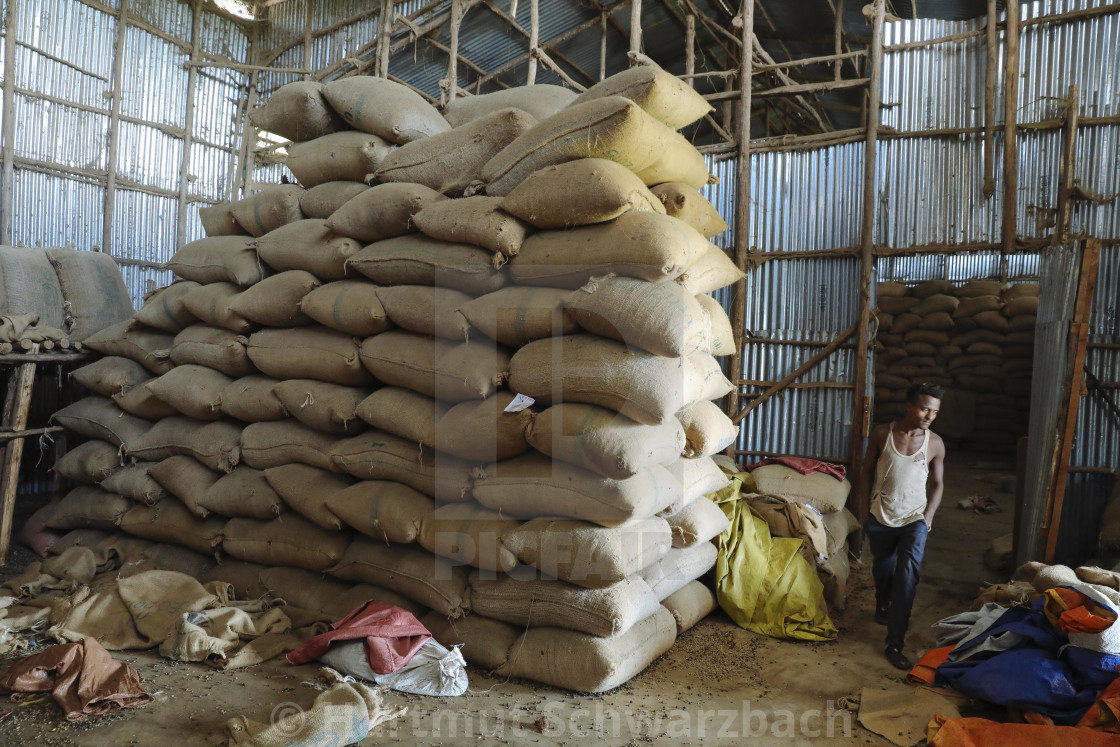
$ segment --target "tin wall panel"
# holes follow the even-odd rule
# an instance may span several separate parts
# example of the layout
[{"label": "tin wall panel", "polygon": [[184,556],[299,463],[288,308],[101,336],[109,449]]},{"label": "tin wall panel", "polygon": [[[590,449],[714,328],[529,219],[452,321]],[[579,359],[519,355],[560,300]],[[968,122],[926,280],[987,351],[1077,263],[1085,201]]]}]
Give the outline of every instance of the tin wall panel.
[{"label": "tin wall panel", "polygon": [[241,99],[244,95],[248,82],[247,75],[225,71],[212,73],[208,71],[196,76],[195,108],[193,122],[194,137],[211,143],[236,148],[240,140],[241,124],[239,120]]},{"label": "tin wall panel", "polygon": [[125,36],[122,78],[121,114],[150,122],[180,128],[184,126],[188,72],[184,65],[190,55],[177,46],[139,28],[129,27]]},{"label": "tin wall panel", "polygon": [[200,21],[200,37],[198,41],[200,49],[205,52],[218,55],[237,62],[248,62],[249,48],[249,39],[243,27],[235,21],[213,13],[203,12]]},{"label": "tin wall panel", "polygon": [[192,27],[192,11],[190,3],[176,0],[129,0],[127,8],[129,15],[139,19],[177,39],[186,40],[190,39]]},{"label": "tin wall panel", "polygon": [[160,270],[152,268],[127,265],[122,265],[121,270],[125,284],[133,301],[133,306],[138,309],[142,304],[143,298],[149,291],[168,286],[174,279],[173,272],[166,270]]},{"label": "tin wall panel", "polygon": [[168,134],[161,130],[152,127],[121,121],[119,125],[119,138],[117,157],[117,173],[121,176],[144,185],[175,191],[179,189],[183,144],[182,139]]},{"label": "tin wall panel", "polygon": [[196,142],[191,146],[190,174],[193,178],[188,187],[188,194],[214,202],[229,200],[230,182],[234,175],[232,171],[235,165],[229,153],[223,150],[207,146]]},{"label": "tin wall panel", "polygon": [[15,127],[15,152],[18,156],[58,165],[64,171],[68,168],[103,170],[107,167],[105,146],[110,117],[51,102],[16,94],[14,100],[14,116],[20,126]]},{"label": "tin wall panel", "polygon": [[29,0],[20,3],[18,10],[17,33],[20,41],[70,63],[80,70],[49,59],[24,47],[17,47],[16,80],[19,87],[92,107],[106,108],[108,104],[103,94],[107,91],[112,74],[113,47],[116,21],[112,16],[72,0]]},{"label": "tin wall panel", "polygon": [[72,245],[77,248],[88,248],[99,240],[103,218],[104,187],[97,184],[16,168],[13,195],[13,224],[15,243],[35,247],[46,247]]},{"label": "tin wall panel", "polygon": [[161,263],[168,261],[174,252],[175,244],[178,206],[177,198],[157,196],[131,190],[118,190],[114,206],[112,241],[114,257]]}]

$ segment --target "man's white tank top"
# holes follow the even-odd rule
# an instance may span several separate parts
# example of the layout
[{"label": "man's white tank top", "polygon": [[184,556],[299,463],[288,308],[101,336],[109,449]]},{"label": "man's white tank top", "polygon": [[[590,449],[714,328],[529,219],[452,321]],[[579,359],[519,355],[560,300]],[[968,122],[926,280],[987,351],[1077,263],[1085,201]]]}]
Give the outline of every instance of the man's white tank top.
[{"label": "man's white tank top", "polygon": [[930,434],[926,431],[924,440],[918,451],[912,455],[904,455],[897,450],[894,439],[892,421],[886,444],[877,462],[876,479],[871,504],[871,512],[879,522],[886,526],[900,527],[921,519],[927,505],[928,453]]}]

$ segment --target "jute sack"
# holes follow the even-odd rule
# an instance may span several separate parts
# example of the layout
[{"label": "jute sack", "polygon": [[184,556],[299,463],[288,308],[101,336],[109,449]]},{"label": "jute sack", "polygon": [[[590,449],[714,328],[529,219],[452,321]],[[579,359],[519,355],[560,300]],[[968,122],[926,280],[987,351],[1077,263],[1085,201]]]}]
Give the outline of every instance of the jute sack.
[{"label": "jute sack", "polygon": [[669,526],[662,518],[652,517],[613,527],[602,527],[587,522],[546,518],[529,521],[505,537],[504,545],[520,562],[538,569],[547,576],[557,578],[587,588],[603,588],[635,574],[656,561],[670,550],[672,542]]},{"label": "jute sack", "polygon": [[967,346],[977,342],[984,342],[996,344],[1002,344],[1006,340],[1010,340],[1007,336],[998,332],[985,329],[977,329],[953,336],[953,343],[963,348],[967,348]]},{"label": "jute sack", "polygon": [[58,411],[51,416],[52,421],[84,437],[108,442],[122,449],[127,453],[142,440],[153,424],[124,412],[108,399],[100,397],[86,397]]},{"label": "jute sack", "polygon": [[953,313],[958,307],[960,300],[954,296],[945,294],[932,294],[922,299],[914,306],[908,310],[920,316],[925,316],[937,312]]},{"label": "jute sack", "polygon": [[[217,564],[213,554],[205,555],[177,544],[150,542],[146,540],[132,539],[136,541],[143,542],[148,546],[142,551],[142,557],[152,570],[172,570],[208,582],[207,575]],[[144,565],[140,565],[136,572],[141,572]]]},{"label": "jute sack", "polygon": [[672,647],[676,637],[676,623],[668,610],[661,608],[622,634],[608,639],[559,628],[528,628],[509,650],[509,659],[494,671],[499,676],[521,677],[579,692],[604,692],[616,688],[634,677]]},{"label": "jute sack", "polygon": [[1003,290],[1003,286],[1001,282],[994,280],[972,280],[965,283],[961,286],[955,289],[954,293],[957,297],[962,299],[971,298],[979,296],[998,296]]},{"label": "jute sack", "polygon": [[[954,321],[948,312],[934,312],[921,317],[917,326],[922,329],[933,330],[946,330],[953,329],[956,325]],[[984,313],[993,313],[991,312],[981,312]]]},{"label": "jute sack", "polygon": [[96,487],[83,485],[75,488],[60,500],[46,524],[48,528],[58,530],[85,528],[115,531],[120,523],[122,518],[135,504],[123,497]]},{"label": "jute sack", "polygon": [[458,502],[469,499],[471,486],[471,463],[453,456],[437,453],[386,433],[371,430],[357,436],[337,442],[332,453],[336,467],[358,479],[390,480],[400,482],[441,501]]},{"label": "jute sack", "polygon": [[203,227],[206,237],[249,235],[247,231],[233,218],[232,208],[234,203],[226,202],[198,208],[198,214]]},{"label": "jute sack", "polygon": [[466,341],[469,336],[470,326],[466,319],[457,309],[472,300],[472,296],[454,289],[419,285],[403,285],[377,288],[377,295],[388,319],[395,325],[406,331],[458,341]]},{"label": "jute sack", "polygon": [[981,328],[991,331],[1000,332],[1005,332],[1009,331],[1010,327],[1008,319],[1004,315],[997,311],[987,311],[978,313],[972,317]]},{"label": "jute sack", "polygon": [[530,175],[509,193],[501,202],[502,209],[540,229],[566,228],[607,222],[630,210],[665,214],[664,206],[632,171],[613,161],[597,158],[586,158],[544,168]]},{"label": "jute sack", "polygon": [[[953,372],[964,370],[973,369],[982,366],[999,366],[1002,361],[1001,355],[988,353],[966,353],[950,361],[948,365],[948,369]],[[984,344],[982,343],[972,343],[975,344]]]},{"label": "jute sack", "polygon": [[455,244],[436,240],[423,236],[408,235],[386,240],[369,245],[350,259],[348,266],[380,285],[386,286],[408,284],[455,288],[473,295],[481,295],[498,290],[507,282],[501,268],[505,261],[503,256],[468,244]]},{"label": "jute sack", "polygon": [[672,546],[676,548],[690,547],[699,543],[708,542],[723,533],[730,525],[727,517],[715,503],[705,498],[701,498],[693,501],[680,510],[664,517],[670,528],[672,535]]},{"label": "jute sack", "polygon": [[307,190],[300,199],[301,212],[309,219],[327,219],[344,204],[369,188],[363,181],[330,181],[318,185]]},{"label": "jute sack", "polygon": [[911,329],[904,334],[904,341],[908,344],[911,342],[921,342],[935,346],[942,346],[948,344],[950,340],[949,334],[944,331],[920,329]]},{"label": "jute sack", "polygon": [[505,288],[482,296],[460,306],[459,310],[473,326],[487,336],[508,347],[518,348],[538,339],[571,334],[580,330],[569,312],[563,308],[562,300],[569,292],[563,289],[517,286]]},{"label": "jute sack", "polygon": [[923,299],[936,294],[953,294],[955,290],[955,286],[950,282],[946,280],[930,280],[917,284],[911,291],[911,295],[919,299]]},{"label": "jute sack", "polygon": [[86,346],[104,355],[125,357],[138,362],[154,374],[163,374],[173,366],[169,360],[173,339],[170,335],[148,330],[135,324],[130,320],[126,320],[93,334],[83,342]]},{"label": "jute sack", "polygon": [[727,230],[729,226],[716,209],[692,186],[679,182],[668,182],[651,187],[651,191],[662,203],[667,214],[685,222],[709,239]]},{"label": "jute sack", "polygon": [[440,451],[473,461],[487,462],[508,459],[526,452],[531,448],[526,438],[526,431],[531,415],[530,411],[507,412],[506,408],[513,402],[515,395],[507,391],[499,391],[481,402],[469,401],[455,405],[439,416],[436,422],[434,447]]},{"label": "jute sack", "polygon": [[201,518],[207,518],[212,510],[205,505],[207,492],[220,479],[221,474],[209,469],[191,456],[181,455],[170,457],[150,466],[148,475],[166,489],[168,493],[175,496],[192,515]]},{"label": "jute sack", "polygon": [[276,230],[258,240],[256,247],[261,259],[276,270],[304,270],[325,281],[343,279],[349,274],[346,269],[347,260],[362,248],[360,243],[350,238],[337,235],[327,227],[328,221],[312,219],[298,221]]},{"label": "jute sack", "polygon": [[409,183],[377,184],[340,207],[325,223],[325,227],[332,232],[366,243],[375,242],[416,232],[413,216],[427,205],[448,199],[425,185]]},{"label": "jute sack", "polygon": [[457,402],[488,397],[503,383],[510,366],[510,359],[496,346],[482,342],[455,342],[397,330],[391,330],[365,340],[360,349],[361,363],[380,381],[393,386],[402,386],[439,399]]},{"label": "jute sack", "polygon": [[190,326],[175,336],[171,352],[171,360],[177,365],[194,364],[211,368],[233,377],[245,376],[256,372],[246,350],[247,338],[232,331],[200,324]]},{"label": "jute sack", "polygon": [[260,281],[266,274],[255,249],[253,239],[238,237],[215,237],[200,239],[189,243],[180,248],[167,263],[166,267],[182,278],[204,284],[222,282],[231,282],[243,288]]},{"label": "jute sack", "polygon": [[366,425],[356,414],[357,406],[370,395],[369,390],[353,387],[349,387],[308,379],[289,379],[276,384],[273,391],[286,411],[299,421],[312,428],[326,433],[351,434],[365,429]]},{"label": "jute sack", "polygon": [[691,581],[679,590],[675,592],[665,599],[662,604],[672,615],[676,623],[678,636],[691,628],[713,611],[717,605],[715,595],[709,587],[700,581]]},{"label": "jute sack", "polygon": [[173,335],[186,327],[199,321],[184,304],[186,296],[201,286],[193,281],[177,281],[146,296],[142,307],[134,316],[135,321],[147,326]]},{"label": "jute sack", "polygon": [[220,400],[223,414],[241,421],[250,423],[285,419],[288,415],[273,390],[278,381],[264,376],[252,375],[232,381],[221,393]]},{"label": "jute sack", "polygon": [[328,182],[341,180],[358,182],[374,172],[393,147],[390,143],[375,135],[362,132],[344,131],[323,136],[314,140],[290,145],[284,163],[304,187],[311,188]]},{"label": "jute sack", "polygon": [[224,520],[216,518],[203,519],[194,515],[181,503],[168,500],[151,507],[136,505],[125,514],[121,521],[121,530],[131,535],[154,541],[178,544],[200,553],[213,555],[221,543]]},{"label": "jute sack", "polygon": [[620,96],[635,102],[656,119],[674,130],[679,130],[697,121],[713,110],[712,106],[699,94],[685,82],[655,65],[638,65],[606,78],[577,96],[574,103],[578,104],[610,96]]},{"label": "jute sack", "polygon": [[720,357],[733,354],[735,346],[734,332],[729,318],[721,303],[709,295],[702,294],[694,296],[696,300],[707,315],[710,341],[708,352],[715,356]]},{"label": "jute sack", "polygon": [[781,464],[769,464],[752,470],[751,474],[755,481],[758,493],[781,496],[795,502],[811,505],[823,513],[830,513],[838,511],[845,506],[851,487],[850,481],[838,480],[833,476],[820,472],[807,475],[803,475],[791,468]]},{"label": "jute sack", "polygon": [[679,500],[665,507],[661,515],[670,515],[678,512],[690,503],[725,487],[728,482],[728,478],[713,457],[702,458],[680,458],[675,463],[665,466],[666,469],[681,486],[681,496]]},{"label": "jute sack", "polygon": [[681,548],[671,548],[659,559],[639,572],[638,576],[647,582],[659,600],[664,600],[687,585],[691,581],[701,577],[715,566],[718,553],[716,546],[710,542],[702,542],[692,546]]},{"label": "jute sack", "polygon": [[938,346],[932,343],[919,341],[907,342],[904,349],[911,357],[911,362],[916,364],[916,359],[924,357],[928,359],[923,365],[933,365],[931,356],[937,355]]},{"label": "jute sack", "polygon": [[334,531],[342,528],[341,519],[326,506],[330,497],[350,486],[351,481],[345,476],[304,464],[293,463],[271,467],[263,471],[262,477],[285,505],[316,525]]},{"label": "jute sack", "polygon": [[709,249],[687,266],[683,274],[677,277],[676,281],[694,295],[710,293],[733,284],[745,277],[744,273],[739,270],[723,249],[709,243]]},{"label": "jute sack", "polygon": [[314,321],[300,311],[300,302],[305,295],[321,285],[317,277],[304,270],[288,270],[267,278],[233,298],[228,306],[231,312],[262,325],[276,327],[292,327],[310,324]]},{"label": "jute sack", "polygon": [[445,617],[460,618],[469,608],[468,570],[419,548],[407,546],[389,546],[382,540],[359,537],[354,539],[339,562],[327,572],[338,578],[383,586],[431,609]]},{"label": "jute sack", "polygon": [[1023,297],[1036,297],[1040,296],[1041,290],[1040,285],[1035,283],[1018,283],[1007,287],[1002,292],[1002,296],[1005,302],[1009,302],[1015,299]]},{"label": "jute sack", "polygon": [[484,616],[471,614],[457,619],[452,619],[441,613],[432,611],[422,617],[421,621],[438,641],[448,646],[461,646],[465,657],[468,661],[488,670],[496,669],[507,661],[509,652],[520,636],[522,629]]},{"label": "jute sack", "polygon": [[658,602],[651,589],[641,579],[627,578],[602,588],[589,589],[551,579],[523,578],[519,571],[515,577],[502,575],[491,578],[474,571],[470,579],[471,611],[493,619],[525,627],[558,627],[603,637],[620,635],[656,611]]},{"label": "jute sack", "polygon": [[272,93],[264,105],[249,112],[249,120],[257,128],[271,132],[293,141],[310,140],[345,128],[345,124],[329,105],[323,95],[323,84],[316,81],[296,81],[282,86]]},{"label": "jute sack", "polygon": [[954,318],[969,317],[984,311],[989,311],[998,310],[1004,305],[997,295],[985,295],[962,298],[956,309],[952,314]]},{"label": "jute sack", "polygon": [[633,519],[649,517],[680,499],[683,487],[666,468],[656,465],[647,468],[635,476],[621,481],[612,480],[535,452],[530,452],[515,458],[492,464],[475,471],[473,493],[475,500],[485,506],[516,517],[561,516],[588,521],[604,526],[614,526]]},{"label": "jute sack", "polygon": [[361,75],[326,83],[324,94],[331,106],[350,126],[362,131],[374,134],[399,145],[440,134],[449,130],[450,126],[437,111],[418,94],[404,85],[383,78]]},{"label": "jute sack", "polygon": [[666,132],[662,148],[658,158],[653,163],[637,172],[637,176],[647,185],[655,185],[670,182],[680,182],[698,190],[711,182],[718,181],[709,176],[706,162],[702,154],[687,140],[677,132]]},{"label": "jute sack", "polygon": [[484,165],[504,148],[537,123],[535,118],[520,109],[508,108],[493,112],[479,119],[449,131],[403,145],[385,158],[376,172],[376,179],[381,182],[410,182],[424,185],[444,194],[458,196],[473,182],[480,181]]},{"label": "jute sack", "polygon": [[350,386],[372,385],[373,381],[359,359],[358,342],[356,338],[316,325],[289,330],[271,329],[260,330],[249,337],[247,355],[261,372],[278,379],[307,378]]},{"label": "jute sack", "polygon": [[218,588],[233,589],[228,595],[231,600],[255,600],[264,598],[269,592],[268,588],[260,581],[260,574],[269,568],[262,564],[224,558],[219,565],[210,560],[211,567],[195,577],[204,587],[212,583]]},{"label": "jute sack", "polygon": [[922,301],[912,296],[880,296],[877,300],[877,305],[880,310],[897,316],[905,312],[909,312]]},{"label": "jute sack", "polygon": [[105,490],[116,494],[138,503],[146,505],[153,505],[166,497],[168,493],[161,485],[148,475],[148,469],[155,463],[147,462],[139,462],[122,467],[100,482],[100,486]]},{"label": "jute sack", "polygon": [[448,102],[443,111],[443,115],[452,128],[457,128],[502,109],[515,108],[530,114],[535,120],[543,120],[557,113],[573,102],[577,95],[574,91],[563,86],[543,84],[536,84],[500,90],[492,93],[456,98]]},{"label": "jute sack", "polygon": [[65,301],[57,274],[51,264],[45,251],[20,247],[0,246],[0,314],[6,315],[32,313],[38,314],[39,323],[62,330],[65,326],[64,305]]},{"label": "jute sack", "polygon": [[331,619],[341,619],[369,599],[373,599],[405,609],[419,617],[429,610],[410,599],[384,588],[366,584],[354,585],[317,572],[294,568],[274,567],[259,572],[259,579],[273,596],[284,599],[291,607],[326,614]]},{"label": "jute sack", "polygon": [[239,466],[228,474],[223,475],[208,488],[198,501],[200,506],[222,517],[233,518],[239,517],[266,520],[273,518],[288,510],[288,506],[265,479],[264,472],[247,466]]},{"label": "jute sack", "polygon": [[674,418],[661,425],[642,425],[612,410],[587,404],[567,403],[555,405],[533,416],[526,432],[527,441],[537,450],[553,458],[584,468],[611,479],[624,480],[637,474],[649,465],[668,464],[679,458],[685,446],[685,433],[679,422]]},{"label": "jute sack", "polygon": [[96,394],[107,397],[123,392],[143,383],[151,378],[150,372],[140,364],[131,359],[118,356],[108,356],[76,369],[70,373],[70,377],[87,389]]},{"label": "jute sack", "polygon": [[356,531],[380,541],[396,544],[410,544],[416,542],[421,530],[421,524],[431,515],[435,507],[431,498],[401,483],[389,481],[363,480],[349,487],[328,493],[325,500],[327,509]]},{"label": "jute sack", "polygon": [[876,284],[876,291],[877,295],[880,299],[886,297],[902,297],[907,296],[909,292],[909,288],[905,284],[894,282],[884,282]]},{"label": "jute sack", "polygon": [[624,343],[660,356],[676,358],[711,349],[711,329],[709,318],[694,296],[677,283],[651,283],[626,277],[597,278],[565,297],[563,303],[577,324],[588,332]]},{"label": "jute sack", "polygon": [[967,352],[972,354],[985,355],[1003,356],[1004,351],[1002,346],[988,342],[976,342],[971,344],[967,348]]},{"label": "jute sack", "polygon": [[676,416],[684,431],[685,441],[683,456],[690,458],[708,457],[721,452],[737,440],[740,426],[733,424],[730,418],[712,401],[700,401],[679,411]]},{"label": "jute sack", "polygon": [[250,424],[242,434],[242,456],[246,465],[263,470],[288,464],[299,463],[326,470],[337,471],[332,460],[332,451],[336,437],[312,429],[296,421],[283,420]]},{"label": "jute sack", "polygon": [[1036,316],[1032,314],[1020,314],[1009,318],[1009,331],[1025,331],[1032,330],[1036,327],[1037,321]]},{"label": "jute sack", "polygon": [[188,364],[176,368],[144,385],[156,397],[183,415],[200,420],[219,420],[222,416],[221,407],[221,392],[234,381],[222,373],[206,367]]},{"label": "jute sack", "polygon": [[672,130],[651,117],[632,101],[612,96],[572,105],[536,125],[513,141],[486,164],[482,172],[482,179],[487,185],[487,194],[503,197],[532,173],[546,167],[582,158],[608,158],[637,173],[657,160]]},{"label": "jute sack", "polygon": [[1010,345],[1025,345],[1034,347],[1035,343],[1035,330],[1026,330],[1024,331],[1015,331],[1009,332],[1006,336],[1006,342]]},{"label": "jute sack", "polygon": [[451,200],[432,201],[414,214],[413,221],[420,231],[431,238],[449,242],[471,244],[510,257],[518,253],[522,244],[532,229],[528,224],[499,209],[504,198],[479,195]]},{"label": "jute sack", "polygon": [[149,421],[154,422],[163,418],[180,414],[176,409],[159,399],[146,386],[136,386],[124,392],[119,392],[112,395],[113,402],[122,410],[130,415]]},{"label": "jute sack", "polygon": [[159,421],[142,437],[139,447],[129,452],[138,458],[153,461],[176,455],[190,455],[209,468],[221,472],[230,472],[240,461],[241,427],[232,422],[223,420],[206,422],[180,417],[171,417]]},{"label": "jute sack", "polygon": [[322,571],[336,564],[343,556],[350,542],[350,535],[322,529],[295,515],[289,514],[266,522],[242,518],[232,519],[225,524],[222,533],[222,550],[234,557],[271,566],[289,566]]},{"label": "jute sack", "polygon": [[323,325],[337,331],[360,337],[365,337],[377,334],[392,326],[377,296],[377,287],[365,280],[342,280],[323,285],[307,294],[300,302],[300,308],[303,313]]},{"label": "jute sack", "polygon": [[191,290],[184,298],[184,304],[191,314],[204,324],[230,330],[242,334],[252,331],[257,326],[248,320],[230,311],[229,305],[242,290],[235,284],[222,282],[203,285]]},{"label": "jute sack", "polygon": [[119,267],[114,259],[106,253],[90,251],[76,251],[70,247],[46,249],[47,256],[57,275],[65,304],[65,322],[69,337],[73,340],[84,340],[94,333],[130,318],[134,312],[133,305]]},{"label": "jute sack", "polygon": [[507,538],[521,526],[521,522],[505,517],[501,513],[484,508],[473,501],[438,506],[422,521],[420,533],[416,541],[422,547],[437,556],[487,571],[509,572],[517,565],[517,558],[504,544]]},{"label": "jute sack", "polygon": [[577,288],[585,284],[591,277],[610,273],[655,282],[679,277],[694,262],[706,253],[711,245],[697,232],[685,223],[669,216],[645,212],[628,212],[608,223],[560,231],[543,231],[527,238],[518,254],[510,260],[510,275],[517,284]]},{"label": "jute sack", "polygon": [[97,484],[122,467],[118,447],[102,440],[92,440],[80,444],[59,457],[53,468],[55,472],[65,478],[84,484]]},{"label": "jute sack", "polygon": [[372,393],[357,406],[356,414],[369,425],[410,442],[434,448],[436,439],[436,424],[450,407],[426,395],[402,387],[384,387]]}]

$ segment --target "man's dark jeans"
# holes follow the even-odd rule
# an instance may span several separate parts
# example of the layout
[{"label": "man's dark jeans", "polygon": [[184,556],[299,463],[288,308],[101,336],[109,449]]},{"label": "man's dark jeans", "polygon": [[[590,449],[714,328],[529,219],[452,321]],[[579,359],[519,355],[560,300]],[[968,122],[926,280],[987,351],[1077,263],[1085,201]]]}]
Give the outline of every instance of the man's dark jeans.
[{"label": "man's dark jeans", "polygon": [[928,530],[924,518],[898,528],[885,526],[872,515],[867,522],[866,530],[873,558],[873,574],[876,590],[876,603],[879,608],[889,604],[886,644],[902,649],[908,626],[919,577],[919,570],[923,559]]}]

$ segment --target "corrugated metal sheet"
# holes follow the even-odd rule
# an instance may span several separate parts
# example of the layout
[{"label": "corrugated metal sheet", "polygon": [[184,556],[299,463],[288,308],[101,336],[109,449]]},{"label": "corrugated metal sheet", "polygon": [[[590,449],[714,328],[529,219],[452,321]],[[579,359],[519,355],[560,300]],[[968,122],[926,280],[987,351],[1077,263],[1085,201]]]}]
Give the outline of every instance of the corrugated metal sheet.
[{"label": "corrugated metal sheet", "polygon": [[129,0],[127,8],[129,15],[140,19],[172,36],[177,39],[190,40],[192,22],[192,10],[189,3],[183,2],[169,2],[165,0]]},{"label": "corrugated metal sheet", "polygon": [[131,190],[118,190],[114,206],[112,243],[114,256],[154,262],[166,262],[170,257],[166,248],[175,246],[175,238],[178,206],[175,198],[157,196]]},{"label": "corrugated metal sheet", "polygon": [[182,157],[183,141],[156,128],[122,121],[119,125],[120,141],[117,154],[117,171],[119,175],[141,184],[173,191],[179,190],[179,173]]},{"label": "corrugated metal sheet", "polygon": [[100,241],[105,188],[97,184],[25,170],[16,169],[13,193],[14,232],[15,243],[35,247],[46,247],[68,245],[84,249]]},{"label": "corrugated metal sheet", "polygon": [[14,116],[20,126],[15,127],[15,155],[59,165],[65,172],[67,167],[100,170],[106,169],[106,152],[105,147],[110,117],[51,102],[16,94]]},{"label": "corrugated metal sheet", "polygon": [[25,48],[17,48],[16,80],[19,87],[96,108],[107,108],[108,103],[103,94],[107,91],[112,74],[112,62],[116,20],[110,15],[71,0],[25,0],[19,4],[17,27],[19,40],[69,62],[86,73],[46,58]]},{"label": "corrugated metal sheet", "polygon": [[190,58],[182,49],[140,28],[130,27],[126,30],[122,81],[121,114],[143,120],[181,128],[184,126],[188,72],[183,64]]}]

